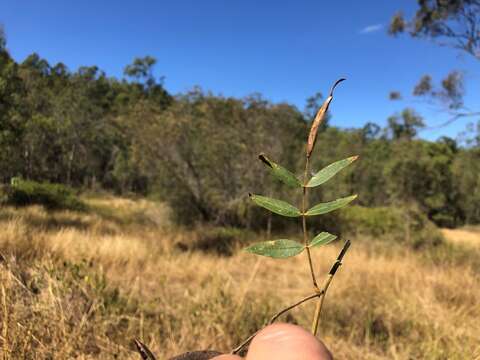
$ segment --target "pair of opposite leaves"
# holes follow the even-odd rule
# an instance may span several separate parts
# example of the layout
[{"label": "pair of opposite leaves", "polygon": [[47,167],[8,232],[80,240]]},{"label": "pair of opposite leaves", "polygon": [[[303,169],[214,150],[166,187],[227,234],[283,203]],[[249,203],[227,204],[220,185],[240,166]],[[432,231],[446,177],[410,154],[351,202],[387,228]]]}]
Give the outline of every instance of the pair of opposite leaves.
[{"label": "pair of opposite leaves", "polygon": [[[287,185],[294,188],[313,187],[319,186],[329,180],[340,171],[349,165],[359,157],[357,156],[351,157],[332,163],[315,174],[306,184],[302,184],[300,180],[292,173],[286,169],[270,160],[262,153],[259,157],[262,162],[270,168],[272,175]],[[258,205],[269,210],[274,213],[288,217],[313,216],[327,213],[342,208],[355,199],[357,195],[341,198],[330,202],[317,204],[303,214],[299,209],[284,201],[258,195],[250,194],[250,198]],[[275,258],[286,258],[300,254],[306,247],[298,242],[287,239],[279,239],[255,244],[246,248],[247,252]],[[328,244],[338,237],[327,232],[322,232],[316,236],[309,242],[308,247],[314,247]]]}]

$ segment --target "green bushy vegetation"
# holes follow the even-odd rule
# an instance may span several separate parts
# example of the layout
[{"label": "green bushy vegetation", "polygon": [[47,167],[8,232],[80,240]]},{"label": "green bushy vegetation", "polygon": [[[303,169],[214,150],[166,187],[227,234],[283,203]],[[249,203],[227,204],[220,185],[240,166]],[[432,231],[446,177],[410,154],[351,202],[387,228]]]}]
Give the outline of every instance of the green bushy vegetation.
[{"label": "green bushy vegetation", "polygon": [[47,210],[58,210],[62,209],[82,211],[86,209],[86,205],[74,194],[73,190],[61,184],[41,183],[33,181],[24,180],[20,178],[13,178],[10,185],[6,189],[6,203],[17,206],[40,205],[44,206]]},{"label": "green bushy vegetation", "polygon": [[402,210],[392,207],[379,207],[369,208],[357,205],[352,205],[351,207],[345,208],[340,214],[343,233],[354,235],[384,236],[388,234],[397,236],[402,235],[404,231],[402,214]]},{"label": "green bushy vegetation", "polygon": [[253,232],[239,228],[216,226],[202,226],[196,228],[188,239],[188,241],[181,241],[176,244],[179,249],[183,251],[201,251],[203,252],[226,256],[231,256],[242,246],[246,244],[252,238],[258,236]]},{"label": "green bushy vegetation", "polygon": [[[252,160],[263,150],[274,160],[279,160],[297,175],[301,172],[303,160],[298,156],[302,151],[304,136],[321,99],[319,94],[307,100],[305,112],[288,103],[272,103],[258,94],[237,98],[220,96],[196,88],[174,97],[166,91],[162,83],[153,76],[154,59],[150,57],[139,58],[126,67],[123,79],[109,77],[95,66],[70,70],[63,63],[51,64],[36,53],[19,62],[13,60],[6,47],[6,40],[2,39],[0,45],[0,96],[3,102],[0,117],[0,182],[7,185],[15,175],[36,181],[63,184],[84,190],[104,190],[120,194],[155,195],[168,202],[177,221],[186,224],[205,222],[215,225],[264,229],[271,220],[273,227],[279,229],[289,226],[276,216],[270,218],[249,204],[247,193],[251,188],[266,195],[298,200],[290,190],[279,186],[267,187],[269,175],[261,171],[261,163]],[[451,138],[441,138],[436,141],[420,140],[417,135],[423,124],[421,117],[410,108],[389,118],[385,128],[371,122],[361,128],[339,129],[325,121],[319,129],[317,148],[312,157],[312,172],[338,159],[357,154],[362,158],[355,172],[345,171],[334,184],[327,184],[322,191],[314,194],[312,201],[330,201],[330,194],[359,193],[358,205],[366,207],[416,207],[437,225],[451,227],[480,223],[480,180],[478,176],[480,161],[480,135],[474,130],[468,134],[468,141],[460,143]]]},{"label": "green bushy vegetation", "polygon": [[440,245],[443,240],[442,235],[435,224],[430,221],[422,212],[417,209],[407,209],[403,207],[377,207],[371,208],[355,205],[341,211],[336,221],[340,226],[342,233],[348,236],[360,237],[365,236],[375,238],[382,240],[392,240],[398,242],[405,242],[415,248]]}]

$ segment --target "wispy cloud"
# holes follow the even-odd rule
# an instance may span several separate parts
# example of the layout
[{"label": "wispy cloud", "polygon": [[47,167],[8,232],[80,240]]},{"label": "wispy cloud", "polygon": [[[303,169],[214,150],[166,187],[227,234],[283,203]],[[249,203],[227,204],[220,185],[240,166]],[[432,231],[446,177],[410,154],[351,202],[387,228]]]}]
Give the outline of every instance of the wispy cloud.
[{"label": "wispy cloud", "polygon": [[372,24],[374,25],[369,25],[365,27],[361,30],[360,29],[360,34],[370,34],[378,31],[382,29],[383,28],[383,24]]}]

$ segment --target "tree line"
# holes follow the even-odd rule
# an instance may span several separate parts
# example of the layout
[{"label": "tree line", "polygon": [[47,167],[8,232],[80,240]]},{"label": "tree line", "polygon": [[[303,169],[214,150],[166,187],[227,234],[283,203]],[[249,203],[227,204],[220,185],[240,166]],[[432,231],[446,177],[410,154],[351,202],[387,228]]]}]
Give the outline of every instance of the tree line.
[{"label": "tree line", "polygon": [[[303,167],[299,149],[303,146],[310,122],[321,97],[319,93],[308,100],[304,111],[288,103],[272,103],[258,94],[237,98],[218,96],[198,88],[173,96],[153,74],[155,59],[149,56],[136,59],[126,67],[122,79],[109,77],[96,66],[82,67],[72,72],[62,63],[50,64],[35,53],[17,63],[9,54],[4,36],[0,34],[0,175],[2,183],[8,184],[13,177],[63,184],[81,189],[106,190],[122,194],[155,195],[168,202],[180,221],[188,223],[203,221],[221,224],[252,226],[266,220],[250,206],[247,194],[251,191],[281,198],[285,189],[271,185],[271,180],[256,157],[263,152],[286,167],[298,172]],[[411,108],[389,117],[386,128],[370,122],[361,128],[340,129],[325,122],[320,130],[316,152],[312,157],[314,171],[339,159],[359,154],[360,161],[333,184],[327,185],[317,195],[319,200],[332,200],[330,194],[361,194],[357,204],[367,207],[386,206],[417,207],[427,214],[430,219],[442,227],[480,223],[480,137],[474,131],[468,146],[461,146],[452,138],[443,137],[434,142],[419,139],[417,133],[424,126],[423,119]]]}]

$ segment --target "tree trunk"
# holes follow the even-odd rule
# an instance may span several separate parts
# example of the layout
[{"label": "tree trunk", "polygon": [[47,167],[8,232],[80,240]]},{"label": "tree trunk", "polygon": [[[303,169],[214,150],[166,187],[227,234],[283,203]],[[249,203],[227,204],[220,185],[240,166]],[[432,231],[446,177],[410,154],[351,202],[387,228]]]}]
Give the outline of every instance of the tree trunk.
[{"label": "tree trunk", "polygon": [[73,145],[69,155],[67,167],[67,175],[66,182],[68,186],[71,186],[71,178],[73,163],[75,156],[76,147],[77,146]]}]

